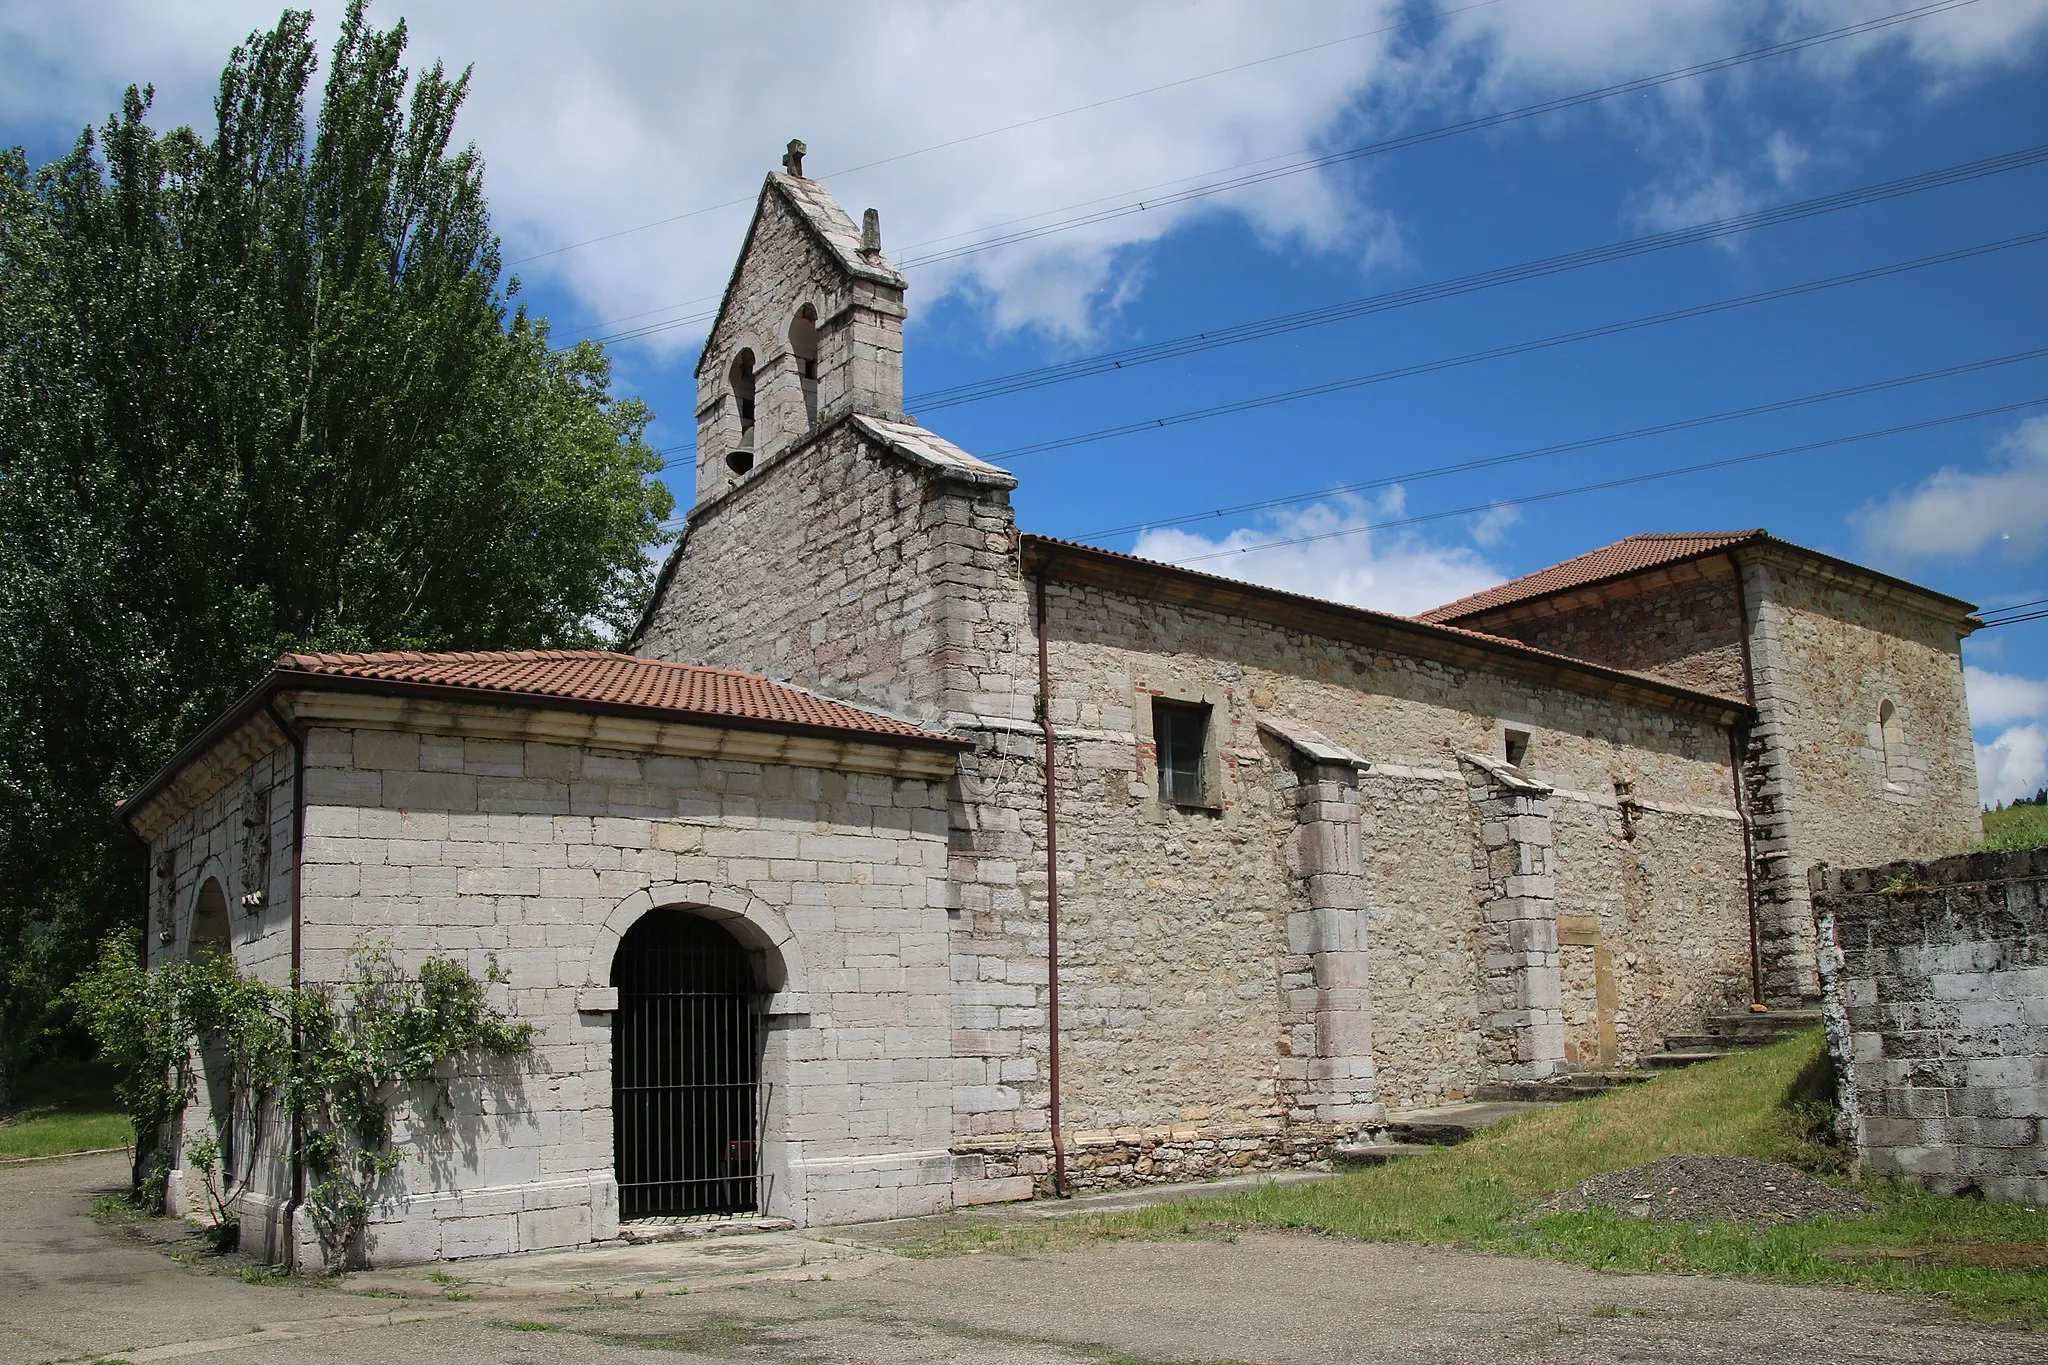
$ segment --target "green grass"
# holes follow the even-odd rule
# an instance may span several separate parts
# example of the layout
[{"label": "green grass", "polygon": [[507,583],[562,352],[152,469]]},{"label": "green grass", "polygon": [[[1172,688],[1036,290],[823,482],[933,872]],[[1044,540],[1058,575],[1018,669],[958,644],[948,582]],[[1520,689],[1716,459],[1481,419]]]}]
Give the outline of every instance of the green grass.
[{"label": "green grass", "polygon": [[2003,810],[1985,812],[1983,818],[1985,839],[1977,848],[1989,850],[2029,848],[2048,845],[2048,806],[2026,805],[2009,807]]},{"label": "green grass", "polygon": [[94,1063],[52,1063],[23,1076],[8,1111],[0,1115],[0,1159],[49,1156],[132,1144],[133,1128],[113,1099],[111,1074],[106,1068]]},{"label": "green grass", "polygon": [[2021,1207],[1937,1196],[1887,1182],[1863,1180],[1855,1188],[1878,1209],[1872,1215],[1760,1228],[1719,1221],[1698,1227],[1604,1213],[1544,1214],[1542,1204],[1591,1176],[1688,1152],[1784,1160],[1840,1181],[1841,1154],[1818,1139],[1828,1078],[1817,1032],[1506,1123],[1462,1145],[1329,1180],[1072,1220],[1025,1230],[956,1234],[926,1249],[937,1251],[1125,1237],[1209,1237],[1258,1230],[1296,1230],[1365,1240],[1430,1243],[1565,1260],[1603,1270],[1701,1272],[1802,1284],[1845,1284],[1895,1292],[1942,1295],[1970,1315],[2048,1329],[2048,1215]]}]

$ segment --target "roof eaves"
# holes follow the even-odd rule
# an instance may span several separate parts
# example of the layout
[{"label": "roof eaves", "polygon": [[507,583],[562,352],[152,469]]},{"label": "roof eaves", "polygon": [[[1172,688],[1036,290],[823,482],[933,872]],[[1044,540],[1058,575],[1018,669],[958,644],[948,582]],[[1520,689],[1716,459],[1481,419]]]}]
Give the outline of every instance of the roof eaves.
[{"label": "roof eaves", "polygon": [[1152,577],[1159,582],[1179,582],[1212,597],[1235,597],[1244,605],[1214,605],[1210,609],[1262,619],[1273,619],[1254,608],[1265,605],[1311,611],[1338,620],[1351,621],[1400,636],[1430,640],[1519,661],[1527,667],[1597,680],[1610,687],[1676,702],[1686,709],[1732,719],[1752,717],[1753,709],[1744,701],[1682,686],[1659,677],[1582,660],[1479,631],[1381,612],[1197,571],[1084,544],[1031,534],[1022,535],[1028,572],[1051,572],[1062,560],[1093,562]]}]

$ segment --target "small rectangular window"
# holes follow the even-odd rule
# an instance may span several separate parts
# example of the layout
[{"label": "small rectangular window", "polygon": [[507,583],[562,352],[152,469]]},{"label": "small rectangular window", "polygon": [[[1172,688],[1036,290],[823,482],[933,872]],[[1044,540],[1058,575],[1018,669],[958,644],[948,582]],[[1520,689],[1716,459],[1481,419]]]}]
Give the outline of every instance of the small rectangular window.
[{"label": "small rectangular window", "polygon": [[1158,758],[1159,794],[1160,801],[1183,805],[1204,805],[1202,770],[1209,711],[1208,706],[1180,704],[1154,700],[1153,709],[1155,740]]},{"label": "small rectangular window", "polygon": [[1522,766],[1527,756],[1530,743],[1530,734],[1524,731],[1510,729],[1505,731],[1505,760],[1509,765],[1518,767]]}]

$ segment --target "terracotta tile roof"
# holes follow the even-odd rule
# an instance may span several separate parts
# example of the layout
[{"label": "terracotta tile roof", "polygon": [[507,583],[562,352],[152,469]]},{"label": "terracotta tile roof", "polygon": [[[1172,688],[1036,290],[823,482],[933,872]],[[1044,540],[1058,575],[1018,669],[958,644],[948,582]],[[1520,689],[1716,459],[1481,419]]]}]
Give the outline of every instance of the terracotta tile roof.
[{"label": "terracotta tile roof", "polygon": [[1625,539],[1419,614],[1417,619],[1440,625],[1518,602],[1538,598],[1726,549],[1730,546],[1769,538],[1763,529],[1726,532],[1654,533],[1633,535]]},{"label": "terracotta tile roof", "polygon": [[505,652],[414,652],[285,654],[275,662],[275,675],[301,674],[404,688],[426,687],[475,691],[482,702],[494,695],[531,705],[538,699],[557,701],[574,710],[587,708],[654,713],[711,724],[833,733],[880,742],[964,746],[959,739],[742,672],[666,662],[605,651],[530,650]]}]

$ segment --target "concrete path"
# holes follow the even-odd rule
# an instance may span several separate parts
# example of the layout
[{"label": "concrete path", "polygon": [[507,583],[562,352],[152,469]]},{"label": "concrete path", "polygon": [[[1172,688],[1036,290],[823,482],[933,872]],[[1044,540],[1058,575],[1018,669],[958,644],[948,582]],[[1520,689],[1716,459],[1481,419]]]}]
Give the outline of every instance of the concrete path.
[{"label": "concrete path", "polygon": [[[1292,1365],[1393,1361],[1550,1362],[1951,1362],[2048,1360],[2048,1339],[1968,1324],[1932,1305],[1870,1295],[1667,1276],[1609,1277],[1551,1263],[1273,1234],[1202,1243],[1111,1243],[1055,1253],[912,1259],[895,1252],[935,1224],[796,1232],[486,1260],[358,1274],[336,1285],[242,1283],[227,1260],[180,1264],[163,1249],[91,1220],[92,1197],[121,1181],[121,1159],[99,1157],[0,1169],[0,1365],[107,1359],[363,1365],[449,1359],[484,1362],[941,1362],[945,1365],[1064,1365],[1068,1362],[1253,1362]],[[1043,1209],[1008,1211],[997,1218],[1039,1218]]]}]

